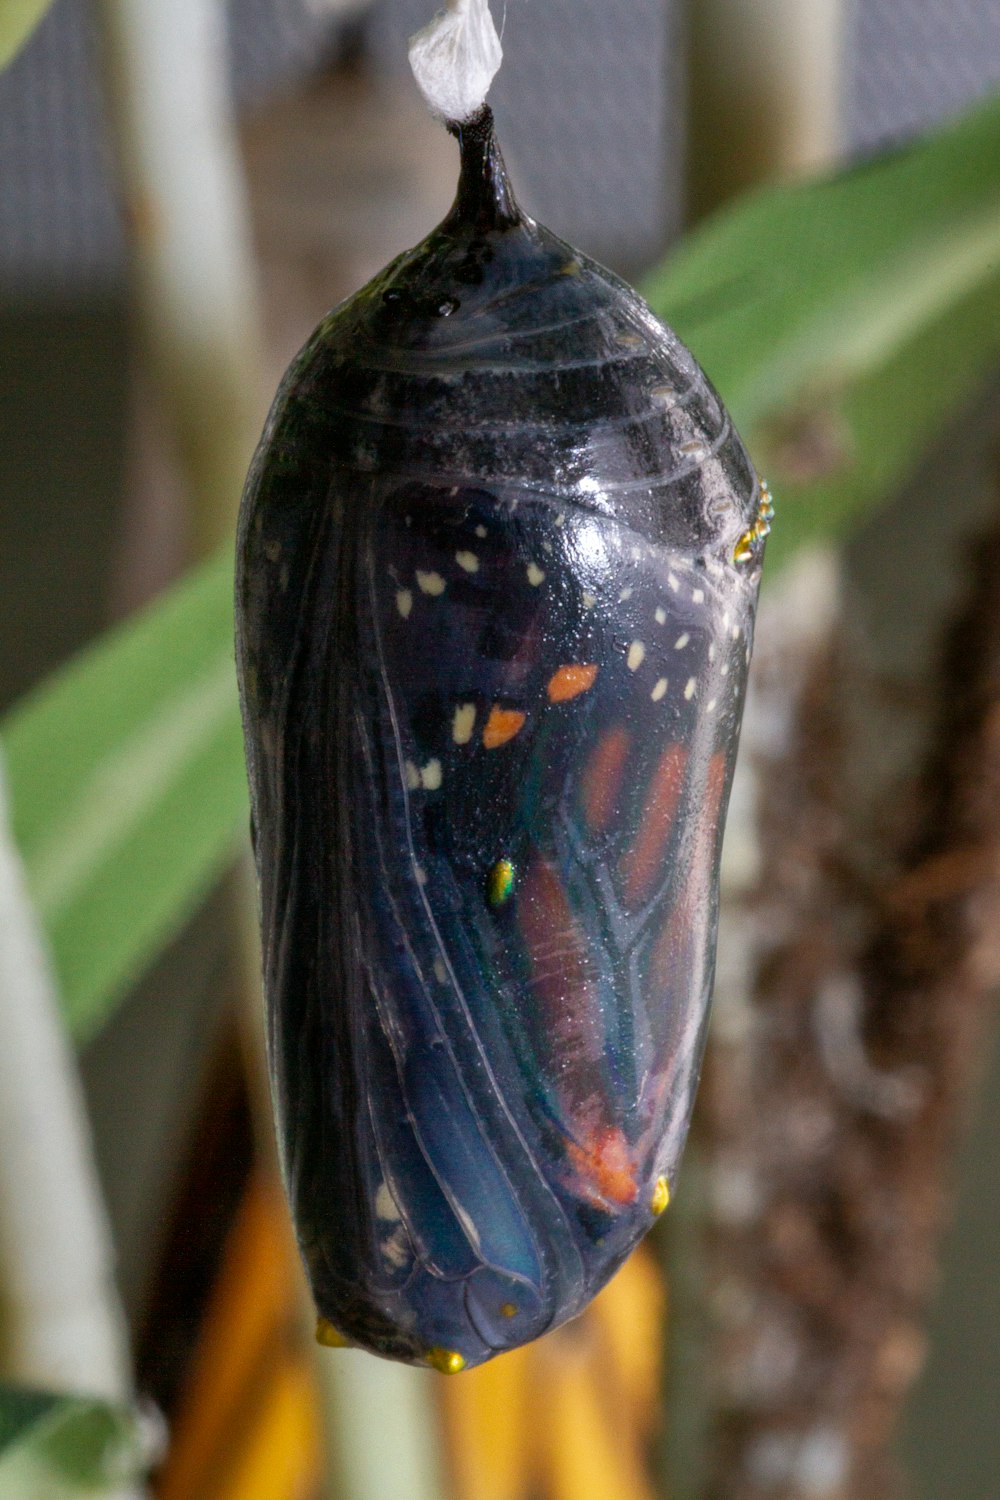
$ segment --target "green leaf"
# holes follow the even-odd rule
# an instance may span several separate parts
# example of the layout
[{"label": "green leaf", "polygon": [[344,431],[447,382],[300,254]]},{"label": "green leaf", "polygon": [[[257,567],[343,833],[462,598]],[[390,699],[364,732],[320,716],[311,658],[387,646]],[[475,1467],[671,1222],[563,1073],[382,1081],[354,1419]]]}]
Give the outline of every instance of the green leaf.
[{"label": "green leaf", "polygon": [[49,7],[51,0],[0,0],[0,68],[6,67],[30,35]]},{"label": "green leaf", "polygon": [[137,1420],[126,1410],[89,1398],[56,1395],[0,1386],[0,1492],[5,1500],[72,1500],[120,1493],[122,1487],[140,1477],[144,1466],[144,1446]]},{"label": "green leaf", "polygon": [[891,495],[1000,357],[1000,96],[917,145],[819,182],[760,191],[720,214],[690,236],[646,287],[651,303],[690,345],[717,385],[756,461],[777,495],[778,514],[769,548],[769,571],[804,540],[842,533],[854,517]]},{"label": "green leaf", "polygon": [[[759,464],[778,493],[779,513],[769,548],[770,569],[802,541],[843,531],[853,518],[890,494],[1000,354],[1000,106],[997,99],[914,148],[820,183],[762,191],[692,234],[648,288],[652,302],[689,342],[720,387]],[[246,824],[246,795],[232,659],[231,560],[222,557],[203,567],[134,621],[110,634],[23,702],[0,728],[11,788],[15,830],[56,961],[70,1027],[79,1040],[93,1034],[131,983],[175,934],[236,850]]]},{"label": "green leaf", "polygon": [[154,605],[98,642],[20,703],[0,728],[10,787],[14,831],[25,862],[30,888],[51,943],[70,1030],[81,1041],[93,1034],[115,1002],[177,931],[236,852],[248,815],[233,657],[231,555],[203,566]]}]

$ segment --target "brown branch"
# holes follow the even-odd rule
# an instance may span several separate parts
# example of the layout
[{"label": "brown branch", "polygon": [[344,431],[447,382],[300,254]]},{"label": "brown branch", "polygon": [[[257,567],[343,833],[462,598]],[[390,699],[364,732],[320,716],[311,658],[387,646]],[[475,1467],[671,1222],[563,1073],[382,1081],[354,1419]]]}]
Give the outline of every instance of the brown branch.
[{"label": "brown branch", "polygon": [[1000,981],[1000,584],[994,566],[1000,535],[977,548],[970,599],[944,653],[923,776],[898,783],[893,806],[859,840],[852,763],[859,733],[879,734],[879,724],[852,725],[844,706],[872,697],[870,682],[859,694],[857,652],[844,628],[806,666],[793,732],[775,756],[758,764],[763,867],[756,891],[744,904],[756,951],[753,993],[737,1036],[721,1027],[706,1074],[700,1126],[710,1202],[705,1225],[708,1274],[711,1459],[703,1494],[715,1500],[888,1500],[904,1492],[890,1447],[903,1400],[923,1362],[925,1316],[935,1281],[940,1235],[948,1213],[951,1162],[984,1052],[993,996]]}]

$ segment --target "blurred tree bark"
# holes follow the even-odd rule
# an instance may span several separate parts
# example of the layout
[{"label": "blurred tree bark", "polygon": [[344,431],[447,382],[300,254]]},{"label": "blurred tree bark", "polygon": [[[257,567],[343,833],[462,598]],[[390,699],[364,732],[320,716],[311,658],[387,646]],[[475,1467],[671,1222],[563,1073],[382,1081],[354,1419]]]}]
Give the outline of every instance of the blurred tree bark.
[{"label": "blurred tree bark", "polygon": [[924,1362],[924,1325],[951,1201],[956,1147],[988,1050],[993,999],[1000,981],[1000,589],[993,560],[1000,545],[1000,503],[992,461],[998,433],[982,407],[929,464],[896,506],[871,523],[838,563],[830,554],[805,559],[769,589],[761,613],[741,776],[734,796],[714,1032],[696,1130],[692,1183],[682,1181],[673,1257],[676,1444],[668,1460],[678,1500],[893,1500],[907,1489],[893,1453],[901,1406]]}]

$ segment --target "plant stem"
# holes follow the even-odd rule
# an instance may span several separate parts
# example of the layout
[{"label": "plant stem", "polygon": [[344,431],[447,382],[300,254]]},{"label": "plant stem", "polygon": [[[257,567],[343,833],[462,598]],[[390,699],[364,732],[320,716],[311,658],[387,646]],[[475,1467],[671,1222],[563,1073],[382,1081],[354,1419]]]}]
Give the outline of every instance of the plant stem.
[{"label": "plant stem", "polygon": [[836,156],[840,138],[841,46],[847,0],[753,0],[692,0],[688,7],[690,98],[689,206],[693,219],[702,216],[738,192],[762,181],[802,176],[829,167]]},{"label": "plant stem", "polygon": [[229,95],[223,7],[212,0],[99,0],[114,143],[130,232],[131,264],[144,358],[170,424],[188,489],[193,552],[203,556],[231,532],[246,470],[263,417],[262,346],[254,266],[241,163]]},{"label": "plant stem", "polygon": [[0,1364],[4,1377],[16,1383],[101,1397],[126,1404],[133,1396],[125,1320],[113,1276],[114,1253],[91,1147],[86,1111],[72,1050],[62,1029],[56,987],[9,823],[3,770],[0,764],[0,1302]]},{"label": "plant stem", "polygon": [[[755,775],[760,871],[741,889],[729,891],[728,939],[721,947],[715,1024],[698,1119],[708,1209],[696,1249],[706,1274],[709,1470],[697,1500],[894,1500],[906,1490],[893,1447],[900,1410],[925,1356],[924,1326],[950,1194],[955,1146],[983,1065],[1000,974],[1000,650],[1000,599],[994,569],[1000,517],[988,467],[994,437],[981,410],[961,438],[945,443],[906,495],[854,539],[841,558],[839,596],[817,613],[825,589],[797,575],[786,573],[761,610],[755,696],[745,721],[744,760]],[[906,559],[886,587],[886,560]]]},{"label": "plant stem", "polygon": [[[195,551],[201,555],[232,533],[238,500],[262,419],[262,340],[245,191],[229,98],[219,4],[209,0],[99,0],[107,47],[116,142],[130,215],[133,274],[145,357],[177,442]],[[439,1500],[432,1374],[317,1349],[317,1372],[328,1453],[323,1493],[331,1500],[382,1500],[386,1494],[405,1493],[414,1500]],[[267,1099],[257,939],[247,915],[255,909],[249,860],[231,881],[236,955],[245,993],[244,1028],[259,1154],[273,1162],[273,1131]],[[386,1446],[381,1428],[386,1413],[393,1413],[393,1441]],[[304,1310],[310,1344],[314,1313]]]}]

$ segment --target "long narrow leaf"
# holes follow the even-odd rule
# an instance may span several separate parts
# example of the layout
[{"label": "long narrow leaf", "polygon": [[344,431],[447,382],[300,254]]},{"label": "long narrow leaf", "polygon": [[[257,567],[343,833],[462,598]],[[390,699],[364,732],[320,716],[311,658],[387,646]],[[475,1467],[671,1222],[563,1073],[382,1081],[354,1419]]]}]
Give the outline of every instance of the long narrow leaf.
[{"label": "long narrow leaf", "polygon": [[821,182],[759,192],[695,232],[648,284],[650,299],[695,351],[724,396],[754,456],[779,497],[779,517],[769,549],[769,572],[804,539],[838,532],[855,515],[888,496],[1000,357],[1000,101],[999,97],[915,146]]},{"label": "long narrow leaf", "polygon": [[30,886],[52,945],[69,1024],[78,1040],[93,1034],[110,1007],[174,933],[233,854],[246,821],[246,798],[232,653],[231,560],[227,555],[206,565],[158,603],[84,653],[22,703],[0,729],[8,766],[15,833],[25,860]]},{"label": "long narrow leaf", "polygon": [[[1000,354],[1000,99],[907,151],[820,183],[761,192],[695,233],[647,287],[655,306],[676,325],[717,382],[780,499],[779,518],[770,545],[769,572],[803,540],[834,533],[889,494]],[[129,985],[175,933],[230,857],[245,827],[246,801],[231,651],[230,562],[223,557],[200,570],[138,619],[97,644],[23,703],[0,729],[8,762],[16,832],[54,953],[72,1029],[79,1039],[92,1035]]]},{"label": "long narrow leaf", "polygon": [[5,67],[13,58],[28,38],[49,7],[51,0],[0,0],[0,68]]},{"label": "long narrow leaf", "polygon": [[97,1500],[102,1496],[116,1496],[141,1474],[144,1463],[144,1446],[139,1426],[130,1413],[89,1398],[53,1395],[0,1386],[0,1494],[7,1500],[82,1500],[84,1496]]}]

